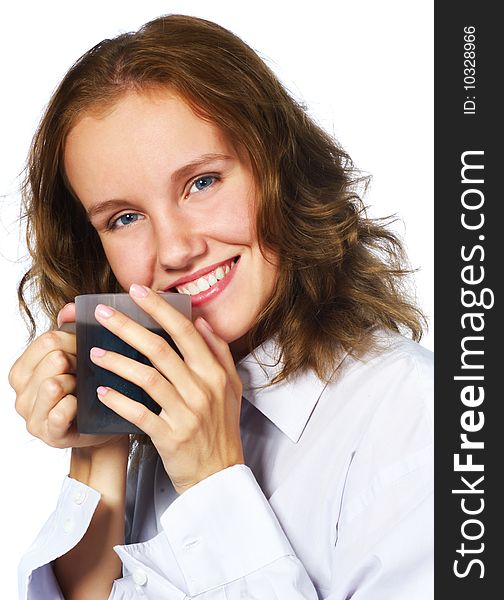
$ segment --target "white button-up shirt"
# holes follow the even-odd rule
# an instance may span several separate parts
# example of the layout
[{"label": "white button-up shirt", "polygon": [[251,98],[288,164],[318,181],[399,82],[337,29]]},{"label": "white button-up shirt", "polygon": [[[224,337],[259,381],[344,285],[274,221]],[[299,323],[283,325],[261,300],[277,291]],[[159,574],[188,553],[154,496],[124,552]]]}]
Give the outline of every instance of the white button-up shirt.
[{"label": "white button-up shirt", "polygon": [[[125,545],[114,547],[123,562],[123,577],[115,582],[109,599],[234,600],[330,600],[427,600],[433,597],[433,441],[432,404],[433,392],[432,353],[397,334],[379,335],[380,351],[369,352],[361,361],[346,354],[337,370],[337,376],[327,386],[310,371],[268,388],[261,389],[279,370],[274,342],[268,341],[256,350],[259,362],[250,354],[236,365],[243,384],[241,430],[246,464],[229,467],[201,481],[179,496],[174,490],[157,455],[143,456],[138,469],[129,473]],[[99,500],[99,492],[66,477],[56,509],[19,565],[20,599],[62,599],[50,562],[76,545],[88,527]]]}]

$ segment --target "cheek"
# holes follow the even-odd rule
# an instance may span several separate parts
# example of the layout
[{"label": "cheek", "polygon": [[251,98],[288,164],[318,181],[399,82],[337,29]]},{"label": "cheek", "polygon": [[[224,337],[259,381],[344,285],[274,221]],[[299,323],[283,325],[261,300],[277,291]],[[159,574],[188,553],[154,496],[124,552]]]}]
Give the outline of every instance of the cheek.
[{"label": "cheek", "polygon": [[123,245],[104,244],[105,253],[110,266],[117,280],[123,289],[128,290],[131,283],[148,284],[150,269],[148,248],[144,248],[140,245],[127,244]]},{"label": "cheek", "polygon": [[276,259],[277,258],[270,254],[270,258],[274,263],[273,265],[262,257],[262,276],[263,286],[264,292],[266,296],[270,296],[273,291],[276,282],[278,278],[278,268]]},{"label": "cheek", "polygon": [[233,193],[229,193],[225,198],[221,198],[217,210],[212,210],[212,219],[207,220],[206,225],[206,230],[210,233],[209,223],[213,223],[213,229],[216,237],[222,240],[227,240],[231,243],[241,243],[249,245],[255,241],[255,218],[253,202],[246,198],[244,191],[240,189]]}]

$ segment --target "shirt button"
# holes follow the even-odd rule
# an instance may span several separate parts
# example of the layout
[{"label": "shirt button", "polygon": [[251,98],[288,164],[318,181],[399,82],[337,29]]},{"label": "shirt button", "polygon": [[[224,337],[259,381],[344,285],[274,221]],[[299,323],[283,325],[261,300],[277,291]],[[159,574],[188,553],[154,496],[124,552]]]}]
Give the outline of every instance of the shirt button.
[{"label": "shirt button", "polygon": [[146,573],[142,570],[136,570],[133,575],[133,579],[134,583],[138,586],[144,586],[147,582],[148,578]]},{"label": "shirt button", "polygon": [[64,521],[63,525],[63,529],[65,533],[68,533],[72,531],[73,527],[73,520],[70,518],[66,518]]},{"label": "shirt button", "polygon": [[81,505],[84,501],[86,497],[86,493],[82,490],[80,490],[76,492],[74,496],[74,501],[77,505]]}]

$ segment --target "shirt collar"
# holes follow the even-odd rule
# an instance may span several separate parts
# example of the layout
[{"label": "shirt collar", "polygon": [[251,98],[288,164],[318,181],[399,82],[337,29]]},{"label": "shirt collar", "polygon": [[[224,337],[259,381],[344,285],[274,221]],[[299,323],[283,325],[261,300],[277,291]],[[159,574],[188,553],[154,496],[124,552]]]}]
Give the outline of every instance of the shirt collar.
[{"label": "shirt collar", "polygon": [[269,339],[254,350],[256,357],[251,353],[238,362],[236,368],[243,385],[243,396],[261,412],[295,443],[298,442],[327,383],[320,380],[312,370],[308,370],[300,374],[296,374],[281,382],[266,388],[260,387],[269,383],[281,370],[283,366],[283,361],[279,359],[280,349],[273,339]]}]

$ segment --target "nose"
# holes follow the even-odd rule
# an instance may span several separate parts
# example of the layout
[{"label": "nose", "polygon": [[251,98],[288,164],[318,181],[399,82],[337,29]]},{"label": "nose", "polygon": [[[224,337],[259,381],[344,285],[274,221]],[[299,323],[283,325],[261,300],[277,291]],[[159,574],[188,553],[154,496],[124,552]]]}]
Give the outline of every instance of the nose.
[{"label": "nose", "polygon": [[175,271],[185,269],[196,258],[206,252],[207,248],[207,243],[203,234],[195,226],[187,215],[177,214],[171,210],[169,215],[165,214],[156,219],[154,227],[154,241],[158,268],[165,270],[171,270]]}]

